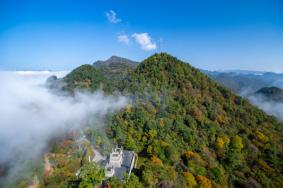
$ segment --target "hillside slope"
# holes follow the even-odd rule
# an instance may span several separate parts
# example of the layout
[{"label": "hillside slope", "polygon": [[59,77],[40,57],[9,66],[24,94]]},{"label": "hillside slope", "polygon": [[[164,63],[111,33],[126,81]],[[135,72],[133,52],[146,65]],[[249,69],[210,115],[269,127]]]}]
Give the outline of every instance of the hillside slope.
[{"label": "hillside slope", "polygon": [[198,70],[167,54],[161,53],[144,60],[123,82],[121,90],[126,95],[132,96],[134,101],[133,106],[128,108],[116,115],[110,125],[111,129],[109,133],[116,142],[122,144],[128,149],[132,149],[139,153],[140,160],[138,169],[136,173],[145,186],[152,187],[156,186],[165,187],[184,187],[188,185],[192,187],[197,184],[203,187],[227,187],[278,187],[282,186],[282,163],[282,126],[274,118],[267,115],[242,98],[235,95],[207,77]]},{"label": "hillside slope", "polygon": [[110,84],[110,80],[106,77],[98,70],[91,65],[86,64],[78,67],[71,72],[63,78],[63,83],[64,81],[65,85],[63,89],[70,91],[72,91],[76,89],[85,89],[93,91],[102,88],[105,92],[109,92],[112,89]]}]

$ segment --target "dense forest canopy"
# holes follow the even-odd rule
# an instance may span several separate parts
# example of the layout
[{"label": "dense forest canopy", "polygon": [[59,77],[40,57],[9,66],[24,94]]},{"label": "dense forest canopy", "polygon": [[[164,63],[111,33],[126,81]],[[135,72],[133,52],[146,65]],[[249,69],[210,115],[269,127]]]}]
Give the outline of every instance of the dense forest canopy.
[{"label": "dense forest canopy", "polygon": [[[111,75],[117,78],[117,74],[113,75],[110,68],[106,66],[100,69],[90,65],[83,65],[73,71],[63,79],[66,83],[65,89],[70,91],[83,88],[92,91],[102,88],[109,95],[117,92],[129,97],[133,101],[127,107],[115,114],[106,121],[107,127],[107,135],[111,142],[121,145],[126,149],[133,150],[138,154],[138,165],[127,182],[120,182],[113,178],[109,179],[108,183],[114,187],[201,187],[205,188],[216,187],[283,187],[283,144],[282,125],[273,117],[268,115],[251,104],[246,100],[234,94],[229,90],[221,86],[195,68],[166,53],[160,53],[147,58],[135,68],[124,65],[127,71],[119,71],[124,74],[118,79],[112,79]],[[75,187],[84,183],[97,183],[101,178],[100,168],[89,164],[84,164],[88,167],[83,167],[85,176],[69,178],[62,172],[55,174],[48,178],[58,182],[63,182],[70,187]],[[89,171],[94,171],[94,177],[90,176]],[[47,180],[44,184],[48,186],[51,182]],[[103,142],[99,136],[99,143]],[[59,177],[66,176],[65,180]]]}]

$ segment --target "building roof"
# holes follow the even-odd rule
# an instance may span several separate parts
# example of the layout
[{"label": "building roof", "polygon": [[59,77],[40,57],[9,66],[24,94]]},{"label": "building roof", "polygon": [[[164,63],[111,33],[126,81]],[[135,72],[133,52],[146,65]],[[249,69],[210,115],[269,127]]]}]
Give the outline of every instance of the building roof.
[{"label": "building roof", "polygon": [[133,161],[135,156],[133,151],[124,150],[123,153],[123,159],[122,164],[120,168],[115,168],[115,171],[114,176],[121,180],[124,179],[125,175],[125,174],[129,174],[130,170],[131,172],[131,167],[132,161]]}]

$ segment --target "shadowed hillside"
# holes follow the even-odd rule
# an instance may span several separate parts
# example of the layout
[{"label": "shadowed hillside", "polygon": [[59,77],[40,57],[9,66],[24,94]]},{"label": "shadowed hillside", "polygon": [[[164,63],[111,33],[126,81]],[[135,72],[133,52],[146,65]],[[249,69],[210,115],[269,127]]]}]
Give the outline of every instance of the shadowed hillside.
[{"label": "shadowed hillside", "polygon": [[267,100],[277,102],[283,102],[283,90],[277,87],[265,87],[261,89],[256,92],[255,94],[261,97],[262,97]]}]

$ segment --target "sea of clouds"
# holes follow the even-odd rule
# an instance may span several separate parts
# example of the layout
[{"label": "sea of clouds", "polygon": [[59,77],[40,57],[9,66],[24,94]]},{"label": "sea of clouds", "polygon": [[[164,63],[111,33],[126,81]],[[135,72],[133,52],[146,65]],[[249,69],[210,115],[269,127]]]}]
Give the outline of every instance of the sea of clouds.
[{"label": "sea of clouds", "polygon": [[124,96],[106,96],[101,90],[94,93],[76,92],[74,96],[58,95],[48,89],[45,84],[47,78],[52,75],[60,77],[64,76],[68,72],[53,72],[43,71],[37,72],[27,71],[21,72],[0,71],[0,164],[7,164],[11,165],[10,175],[19,171],[20,164],[35,157],[40,155],[47,145],[48,142],[53,135],[62,131],[80,127],[87,124],[93,124],[100,119],[104,117],[110,112],[116,111],[124,107],[128,101]]}]

